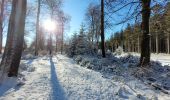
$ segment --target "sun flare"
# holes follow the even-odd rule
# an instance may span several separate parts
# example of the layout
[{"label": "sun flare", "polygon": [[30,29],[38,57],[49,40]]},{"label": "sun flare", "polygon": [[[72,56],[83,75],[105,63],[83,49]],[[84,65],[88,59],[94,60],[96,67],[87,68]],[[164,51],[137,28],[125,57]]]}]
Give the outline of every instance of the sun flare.
[{"label": "sun flare", "polygon": [[55,22],[49,19],[47,19],[43,22],[43,26],[45,29],[46,30],[51,32],[55,30],[56,29],[56,25]]}]

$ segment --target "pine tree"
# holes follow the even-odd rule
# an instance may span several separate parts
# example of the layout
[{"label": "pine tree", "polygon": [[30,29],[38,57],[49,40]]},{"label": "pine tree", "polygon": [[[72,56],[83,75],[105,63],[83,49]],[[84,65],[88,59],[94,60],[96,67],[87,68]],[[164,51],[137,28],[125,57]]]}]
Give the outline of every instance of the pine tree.
[{"label": "pine tree", "polygon": [[77,41],[76,50],[75,54],[76,52],[76,55],[83,55],[88,53],[88,45],[87,36],[85,35],[84,26],[81,26],[80,32],[78,36],[77,37]]}]

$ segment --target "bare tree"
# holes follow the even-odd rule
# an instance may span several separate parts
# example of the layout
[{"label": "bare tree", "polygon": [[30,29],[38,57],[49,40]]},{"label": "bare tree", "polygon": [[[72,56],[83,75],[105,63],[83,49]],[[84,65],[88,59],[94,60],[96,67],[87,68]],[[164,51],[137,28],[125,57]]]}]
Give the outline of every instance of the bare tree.
[{"label": "bare tree", "polygon": [[41,0],[38,0],[38,8],[37,12],[36,25],[36,35],[35,48],[35,56],[39,55],[38,54],[38,48],[39,50],[38,46],[38,42],[39,30],[39,22],[40,12],[40,8]]},{"label": "bare tree", "polygon": [[101,0],[101,42],[102,56],[105,57],[106,56],[105,53],[105,40],[104,27],[104,0]]},{"label": "bare tree", "polygon": [[100,11],[100,5],[96,4],[89,4],[89,7],[88,5],[87,11],[85,16],[85,20],[87,23],[88,28],[89,32],[88,33],[88,38],[90,42],[91,40],[91,47],[95,50],[99,49],[98,48],[99,39],[100,31],[100,20],[101,20],[99,16],[100,16],[101,12]]},{"label": "bare tree", "polygon": [[1,6],[0,11],[0,55],[2,52],[2,46],[3,32],[3,22],[4,12],[4,8],[5,0],[2,0],[1,3],[0,8]]},{"label": "bare tree", "polygon": [[1,64],[1,68],[4,68],[5,71],[9,71],[8,75],[9,77],[16,76],[17,76],[18,72],[19,65],[23,48],[24,36],[25,23],[26,11],[27,0],[13,0],[12,3],[12,9],[9,22],[8,29],[7,39],[4,53],[2,59]]}]

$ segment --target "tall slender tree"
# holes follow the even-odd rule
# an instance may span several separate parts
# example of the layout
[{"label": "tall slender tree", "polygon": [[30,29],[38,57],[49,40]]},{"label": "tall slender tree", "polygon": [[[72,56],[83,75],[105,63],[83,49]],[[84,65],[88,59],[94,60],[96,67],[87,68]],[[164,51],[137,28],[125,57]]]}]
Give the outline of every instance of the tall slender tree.
[{"label": "tall slender tree", "polygon": [[105,52],[105,39],[104,26],[104,0],[101,0],[101,42],[102,56],[105,57],[106,57]]},{"label": "tall slender tree", "polygon": [[8,77],[17,76],[22,52],[23,48],[24,36],[25,24],[26,10],[27,0],[13,0],[12,3],[12,9],[9,22],[8,28],[7,39],[4,53],[2,59],[1,64],[1,68],[4,68],[4,71],[8,71]]},{"label": "tall slender tree", "polygon": [[38,8],[37,12],[36,25],[36,35],[35,48],[35,56],[39,55],[38,54],[38,48],[39,50],[38,46],[39,32],[39,22],[40,12],[40,8],[41,0],[38,0]]},{"label": "tall slender tree", "polygon": [[151,0],[141,0],[142,10],[142,21],[141,26],[143,38],[142,37],[141,47],[141,51],[140,64],[141,66],[146,65],[148,65],[150,62],[150,40],[149,25],[150,14],[151,10],[150,12],[151,7],[150,9]]},{"label": "tall slender tree", "polygon": [[0,8],[1,6],[0,11],[0,55],[2,52],[2,46],[3,32],[3,22],[4,12],[4,8],[5,0],[2,0],[1,3]]}]

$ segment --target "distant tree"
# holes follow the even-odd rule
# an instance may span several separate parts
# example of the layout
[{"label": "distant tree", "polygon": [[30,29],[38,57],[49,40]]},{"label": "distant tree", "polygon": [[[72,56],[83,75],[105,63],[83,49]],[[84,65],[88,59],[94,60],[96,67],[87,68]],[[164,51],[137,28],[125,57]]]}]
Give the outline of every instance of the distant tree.
[{"label": "distant tree", "polygon": [[70,42],[66,51],[66,54],[70,57],[74,57],[72,56],[76,55],[76,47],[78,42],[77,39],[77,33],[74,33],[72,37]]},{"label": "distant tree", "polygon": [[91,51],[89,51],[89,46],[87,45],[89,45],[87,40],[87,36],[86,36],[84,27],[82,24],[81,27],[79,34],[77,36],[77,43],[75,53],[76,55],[80,55],[89,54],[87,53]]},{"label": "distant tree", "polygon": [[105,39],[104,26],[104,0],[101,0],[101,42],[102,56],[105,57],[106,57],[105,52]]},{"label": "distant tree", "polygon": [[[165,26],[163,26],[167,29],[165,29],[165,33],[167,34],[167,52],[169,55],[170,51],[170,2],[168,3],[167,4],[165,8],[165,22],[164,20],[165,24]],[[163,23],[163,24],[164,24],[164,23]]]},{"label": "distant tree", "polygon": [[68,24],[70,20],[70,16],[65,14],[63,11],[60,11],[58,15],[58,19],[57,23],[59,23],[59,27],[62,29],[60,29],[61,35],[61,55],[63,53],[64,45],[64,33],[66,25]]},{"label": "distant tree", "polygon": [[42,31],[40,27],[39,38],[39,49],[41,50],[45,50],[45,43],[46,39],[45,41],[45,35],[43,31],[43,29]]},{"label": "distant tree", "polygon": [[99,38],[100,32],[100,13],[101,15],[100,10],[100,5],[94,4],[89,4],[88,8],[87,9],[86,16],[85,14],[85,19],[88,29],[88,38],[90,42],[91,40],[91,47],[96,50],[98,49]]}]

